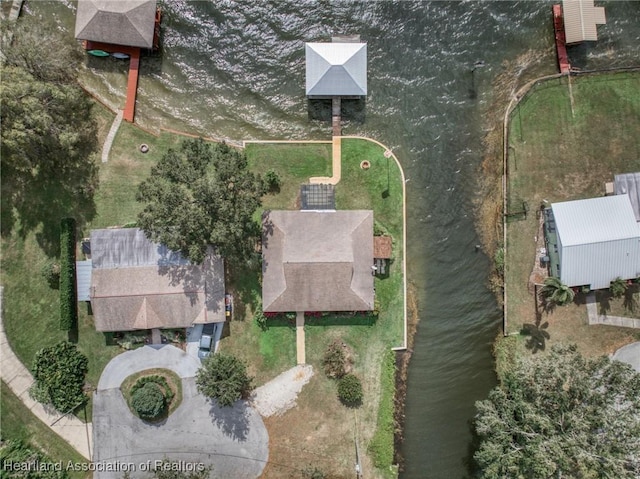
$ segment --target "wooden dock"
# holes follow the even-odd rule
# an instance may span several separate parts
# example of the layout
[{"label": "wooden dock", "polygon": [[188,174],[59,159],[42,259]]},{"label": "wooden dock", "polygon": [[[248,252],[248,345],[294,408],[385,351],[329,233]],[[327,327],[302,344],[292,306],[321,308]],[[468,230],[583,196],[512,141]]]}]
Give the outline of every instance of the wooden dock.
[{"label": "wooden dock", "polygon": [[124,53],[129,55],[129,71],[127,85],[127,92],[123,117],[124,120],[133,123],[135,116],[135,108],[137,92],[140,59],[141,53],[141,48],[135,47],[116,45],[90,41],[86,41],[83,43],[85,50],[101,50],[110,53]]},{"label": "wooden dock", "polygon": [[571,69],[566,49],[566,37],[562,10],[562,6],[556,3],[553,7],[553,15],[555,38],[556,48],[559,68],[561,74],[568,74]]}]

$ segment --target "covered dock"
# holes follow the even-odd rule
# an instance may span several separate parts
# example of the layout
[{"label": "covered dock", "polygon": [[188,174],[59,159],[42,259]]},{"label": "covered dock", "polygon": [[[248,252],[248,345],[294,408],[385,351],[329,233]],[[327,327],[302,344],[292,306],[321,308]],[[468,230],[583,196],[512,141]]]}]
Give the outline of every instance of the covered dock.
[{"label": "covered dock", "polygon": [[126,99],[123,117],[126,121],[133,122],[135,117],[135,108],[139,71],[140,56],[143,49],[154,50],[159,47],[159,26],[161,19],[161,12],[156,6],[156,0],[133,0],[125,2],[117,2],[106,0],[79,0],[76,19],[75,38],[84,40],[83,45],[87,51],[98,50],[111,54],[123,54],[128,55],[130,60]]},{"label": "covered dock", "polygon": [[606,23],[604,7],[596,7],[593,0],[563,0],[563,7],[564,27],[567,44],[574,44],[586,41],[597,41],[597,25]]}]

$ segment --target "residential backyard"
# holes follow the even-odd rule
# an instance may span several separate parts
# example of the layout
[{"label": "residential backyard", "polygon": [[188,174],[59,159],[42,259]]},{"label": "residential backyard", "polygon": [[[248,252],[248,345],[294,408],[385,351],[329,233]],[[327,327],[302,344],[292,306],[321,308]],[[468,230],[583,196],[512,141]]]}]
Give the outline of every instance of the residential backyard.
[{"label": "residential backyard", "polygon": [[[528,283],[537,257],[536,242],[538,235],[540,207],[556,202],[604,196],[606,182],[611,182],[615,174],[640,171],[640,73],[617,73],[572,77],[570,86],[565,78],[548,80],[534,87],[511,114],[508,148],[507,242],[505,268],[507,334],[515,334],[527,329],[530,334],[518,336],[517,344],[524,350],[541,351],[556,343],[576,342],[582,352],[591,355],[612,353],[617,348],[640,337],[640,331],[606,326],[588,326],[584,295],[578,294],[573,305],[557,308],[551,313],[536,311],[532,285]],[[637,317],[637,293],[630,298],[615,299],[605,294],[598,295],[599,311]]]},{"label": "residential backyard", "polygon": [[[384,149],[374,143],[354,139],[343,141],[342,180],[335,189],[338,209],[373,209],[376,230],[393,236],[393,256],[389,276],[374,280],[379,314],[330,316],[308,320],[306,328],[307,362],[314,366],[316,374],[300,395],[297,408],[284,415],[266,420],[271,439],[270,463],[264,477],[281,477],[284,471],[299,471],[309,464],[317,465],[328,474],[347,475],[353,471],[355,458],[353,437],[357,433],[362,457],[370,444],[377,464],[393,476],[390,466],[393,459],[393,356],[389,348],[402,345],[403,336],[402,215],[402,182],[396,161],[383,157]],[[50,287],[40,270],[51,259],[40,245],[42,235],[55,239],[60,231],[41,228],[21,234],[16,232],[2,238],[2,283],[4,287],[4,323],[11,346],[21,361],[30,369],[35,354],[40,348],[70,338],[89,359],[86,390],[94,389],[106,364],[124,350],[115,344],[111,335],[97,332],[87,306],[79,302],[78,329],[69,334],[59,329],[59,291]],[[78,242],[93,229],[134,224],[142,205],[135,201],[136,186],[148,175],[153,164],[171,147],[178,146],[185,137],[164,133],[156,136],[124,122],[115,139],[108,162],[99,164],[99,186],[94,196],[94,213],[78,224]],[[228,286],[235,292],[234,318],[220,348],[246,360],[258,386],[296,365],[295,321],[286,318],[272,319],[264,331],[253,319],[253,312],[261,301],[260,268],[229,272]],[[313,176],[331,176],[331,143],[302,144],[251,144],[246,147],[251,169],[262,174],[271,168],[278,173],[282,181],[279,193],[264,195],[264,209],[298,209],[299,186]],[[338,336],[353,350],[354,370],[364,384],[364,403],[358,411],[342,406],[337,398],[335,382],[323,376],[321,361],[327,345]],[[103,143],[114,115],[97,104],[99,145]],[[75,216],[77,205],[58,205],[69,216]],[[92,402],[78,417],[91,421]],[[28,427],[38,427],[36,418],[24,418]],[[372,165],[367,171],[358,167],[364,158]],[[141,143],[149,146],[149,153],[140,152]],[[78,244],[78,260],[83,259]],[[62,452],[65,443],[58,440]]]},{"label": "residential backyard", "polygon": [[[383,148],[366,140],[346,139],[342,142],[342,179],[336,186],[336,205],[338,209],[373,209],[376,228],[393,236],[393,260],[389,277],[375,279],[376,302],[380,305],[379,315],[367,314],[331,315],[306,319],[306,361],[314,367],[316,374],[298,398],[298,407],[282,416],[270,418],[265,421],[270,434],[270,461],[264,477],[279,477],[291,467],[293,458],[303,458],[330,475],[344,476],[354,469],[354,436],[357,432],[361,448],[370,445],[380,465],[386,463],[385,471],[393,474],[388,467],[393,459],[393,404],[394,382],[386,380],[381,390],[381,378],[388,376],[390,348],[401,345],[403,336],[402,213],[402,182],[399,169],[394,160],[385,158]],[[261,288],[258,272],[248,273],[234,280],[237,306],[230,337],[223,341],[221,348],[245,358],[259,385],[296,364],[295,316],[268,319],[266,329],[262,330],[254,319],[252,305],[260,304]],[[263,209],[298,209],[300,185],[308,182],[310,176],[329,176],[331,172],[331,144],[259,144],[247,144],[247,153],[251,168],[262,172],[272,169],[281,177],[283,186],[277,195],[266,195],[263,199]],[[362,407],[356,411],[346,408],[337,399],[335,382],[323,374],[322,358],[329,344],[337,337],[351,348],[355,360],[354,371],[362,380],[365,398]],[[366,159],[372,164],[368,170],[360,169],[360,162]]]}]

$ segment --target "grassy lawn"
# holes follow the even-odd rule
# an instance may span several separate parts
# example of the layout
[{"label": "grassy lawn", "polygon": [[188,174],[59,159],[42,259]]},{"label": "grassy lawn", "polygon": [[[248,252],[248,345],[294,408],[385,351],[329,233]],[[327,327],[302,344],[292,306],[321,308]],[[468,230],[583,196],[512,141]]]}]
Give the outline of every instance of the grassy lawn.
[{"label": "grassy lawn", "polygon": [[[18,397],[14,395],[7,385],[2,380],[0,398],[1,402],[0,415],[3,439],[18,439],[43,451],[53,462],[62,461],[64,465],[69,461],[76,463],[86,463],[87,461],[62,439],[54,433],[25,407]],[[69,478],[74,479],[81,479],[88,476],[79,471],[69,471]]]},{"label": "grassy lawn", "polygon": [[[377,474],[394,476],[389,467],[393,458],[393,355],[388,352],[390,348],[401,344],[403,331],[402,262],[402,183],[399,169],[393,159],[387,160],[381,147],[365,140],[343,139],[342,179],[336,187],[336,201],[338,209],[373,209],[377,229],[392,235],[394,242],[394,260],[389,277],[375,280],[376,296],[381,309],[379,315],[307,318],[305,329],[306,337],[306,361],[314,366],[316,374],[298,397],[298,407],[277,418],[271,418],[266,421],[270,434],[270,462],[264,477],[279,477],[291,466],[313,464],[331,476],[343,476],[352,471],[355,458],[353,438],[357,431],[362,457],[368,448],[372,451],[375,463],[383,466]],[[221,343],[222,348],[245,359],[259,385],[295,365],[295,317],[270,319],[268,330],[262,331],[254,320],[250,304],[257,304],[262,293],[257,273],[238,275],[234,280],[236,309],[230,337]],[[284,182],[279,194],[265,196],[263,203],[266,209],[298,209],[300,184],[307,183],[310,176],[331,176],[331,146],[322,144],[248,144],[247,153],[251,167],[257,171],[276,170]],[[327,347],[335,338],[340,338],[353,349],[355,360],[354,371],[362,379],[365,397],[362,407],[356,411],[342,406],[338,400],[336,382],[325,377],[322,367],[322,358]],[[362,170],[359,165],[364,158],[371,162],[370,170]]]},{"label": "grassy lawn", "polygon": [[[69,338],[67,333],[59,330],[59,291],[50,288],[40,272],[48,258],[39,243],[39,237],[52,235],[41,228],[22,236],[15,233],[2,239],[1,281],[5,288],[4,299],[4,323],[11,346],[19,358],[27,367],[31,366],[35,353],[41,348]],[[95,216],[78,233],[78,240],[88,235],[91,229],[125,224],[134,221],[141,207],[135,200],[136,187],[149,173],[151,166],[172,146],[177,146],[183,138],[171,135],[154,136],[123,121],[116,137],[108,162],[99,164],[99,187],[94,197],[95,205]],[[92,317],[88,315],[86,305],[79,302],[79,313],[77,339],[78,348],[89,357],[88,386],[93,387],[97,386],[100,374],[111,358],[123,351],[117,346],[107,346],[107,337],[95,330]],[[114,115],[96,104],[99,143],[104,141]],[[141,143],[150,145],[150,151],[144,155],[138,150]],[[65,205],[69,216],[74,216],[75,205]],[[89,402],[86,416],[91,417],[92,410]],[[95,161],[100,162],[99,154]],[[82,412],[78,417],[85,418]],[[79,253],[78,259],[83,259]]]},{"label": "grassy lawn", "polygon": [[[572,79],[573,111],[566,78],[547,81],[537,87],[526,96],[511,116],[509,143],[509,161],[508,200],[510,213],[519,209],[525,201],[530,211],[526,219],[514,218],[507,224],[507,248],[505,280],[508,295],[506,308],[509,333],[519,332],[524,324],[536,324],[536,318],[533,294],[526,288],[535,258],[535,238],[539,222],[535,214],[544,200],[555,202],[603,196],[605,182],[612,181],[615,174],[640,170],[640,75],[636,73],[620,73],[577,77]],[[619,328],[586,326],[586,309],[579,296],[575,304],[538,317],[538,329],[545,331],[550,337],[545,339],[545,346],[558,342],[575,342],[587,354],[611,353],[613,349],[638,336],[636,332]]]}]

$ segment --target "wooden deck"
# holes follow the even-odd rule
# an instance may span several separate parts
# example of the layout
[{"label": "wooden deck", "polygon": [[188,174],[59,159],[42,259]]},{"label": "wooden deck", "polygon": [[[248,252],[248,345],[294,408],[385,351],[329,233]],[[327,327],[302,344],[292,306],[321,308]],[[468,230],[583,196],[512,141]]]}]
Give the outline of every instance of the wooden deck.
[{"label": "wooden deck", "polygon": [[86,50],[102,50],[108,53],[124,53],[130,55],[129,64],[129,71],[127,87],[127,92],[123,117],[124,120],[133,123],[135,116],[135,109],[139,71],[141,48],[137,47],[123,46],[103,43],[99,42],[85,41],[83,45]]},{"label": "wooden deck", "polygon": [[566,48],[566,37],[564,27],[564,23],[562,10],[562,6],[556,3],[553,7],[553,14],[555,39],[557,55],[560,73],[567,74],[570,72],[571,66],[568,59]]}]

